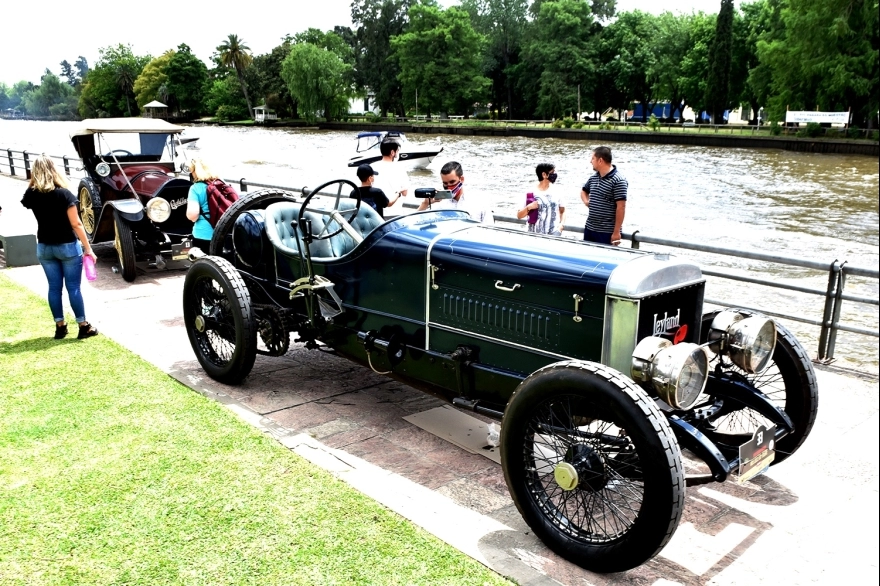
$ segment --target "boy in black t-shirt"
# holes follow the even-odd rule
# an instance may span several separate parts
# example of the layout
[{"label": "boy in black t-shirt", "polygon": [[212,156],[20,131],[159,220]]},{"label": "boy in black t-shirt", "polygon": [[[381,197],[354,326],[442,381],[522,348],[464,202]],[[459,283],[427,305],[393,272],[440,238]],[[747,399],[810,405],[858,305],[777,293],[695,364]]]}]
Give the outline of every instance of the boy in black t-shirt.
[{"label": "boy in black t-shirt", "polygon": [[374,176],[379,174],[368,164],[361,164],[357,170],[357,175],[361,182],[361,186],[358,190],[363,203],[368,205],[378,212],[378,213],[384,220],[384,209],[392,203],[381,189],[372,187],[374,180]]}]

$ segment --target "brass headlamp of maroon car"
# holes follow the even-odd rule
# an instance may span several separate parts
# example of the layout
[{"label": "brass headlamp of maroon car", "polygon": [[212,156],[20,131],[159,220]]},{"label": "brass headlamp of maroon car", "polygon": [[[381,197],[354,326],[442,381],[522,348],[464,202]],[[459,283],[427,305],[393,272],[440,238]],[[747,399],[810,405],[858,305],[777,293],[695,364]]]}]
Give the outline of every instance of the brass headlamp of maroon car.
[{"label": "brass headlamp of maroon car", "polygon": [[776,344],[776,328],[774,322],[769,318],[759,315],[748,316],[733,310],[725,310],[716,315],[711,324],[709,334],[710,348],[721,354],[727,354],[734,364],[748,374],[762,373],[770,363]]},{"label": "brass headlamp of maroon car", "polygon": [[667,339],[651,336],[640,341],[633,353],[631,375],[635,381],[651,383],[661,399],[674,408],[686,410],[692,406],[704,389],[708,378],[708,357],[703,347],[690,343],[674,344]]}]

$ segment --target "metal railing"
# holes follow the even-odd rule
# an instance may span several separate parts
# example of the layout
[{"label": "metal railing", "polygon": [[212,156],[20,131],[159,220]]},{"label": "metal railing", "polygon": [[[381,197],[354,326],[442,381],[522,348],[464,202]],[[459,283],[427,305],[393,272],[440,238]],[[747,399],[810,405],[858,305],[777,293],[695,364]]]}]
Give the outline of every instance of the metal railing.
[{"label": "metal railing", "polygon": [[[632,233],[622,233],[622,238],[631,242],[631,247],[638,250],[642,244],[651,244],[679,249],[766,262],[785,266],[809,269],[827,273],[827,286],[823,289],[805,287],[774,281],[736,274],[712,268],[702,270],[704,275],[734,281],[764,286],[821,297],[823,301],[821,321],[800,315],[771,311],[761,308],[744,307],[740,304],[706,298],[705,302],[724,307],[736,307],[758,311],[767,315],[814,326],[820,329],[817,353],[819,362],[831,362],[834,358],[838,332],[849,332],[857,335],[880,338],[880,330],[863,328],[841,322],[843,302],[880,306],[880,299],[844,293],[847,277],[858,277],[871,279],[880,279],[880,271],[872,268],[854,266],[838,259],[828,262],[739,250],[650,236],[636,231]],[[0,163],[0,172],[5,172],[8,166],[8,175],[30,178],[30,159],[35,153],[6,149],[7,162]],[[296,187],[254,182],[241,179],[223,179],[229,183],[238,184],[240,193],[245,193],[252,187],[282,190],[302,194],[309,186]],[[61,162],[65,173],[70,176],[71,166],[83,162],[79,158],[48,155],[53,159]],[[512,216],[495,214],[495,221],[524,226],[526,221]],[[576,225],[564,225],[564,232],[571,234],[583,234],[583,227]],[[403,208],[416,209],[417,204],[403,203]]]}]

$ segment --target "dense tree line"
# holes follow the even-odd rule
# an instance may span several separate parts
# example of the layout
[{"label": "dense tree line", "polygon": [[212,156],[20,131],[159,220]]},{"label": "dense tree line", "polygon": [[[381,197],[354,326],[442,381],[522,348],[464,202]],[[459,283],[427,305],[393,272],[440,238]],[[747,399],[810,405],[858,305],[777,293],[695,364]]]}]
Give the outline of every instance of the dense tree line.
[{"label": "dense tree line", "polygon": [[721,122],[723,112],[745,104],[755,115],[763,107],[766,120],[783,120],[785,110],[853,111],[853,125],[876,127],[880,73],[877,0],[758,0],[735,8],[732,0],[719,0],[719,14],[652,15],[638,11],[617,14],[614,0],[461,0],[461,5],[442,9],[435,0],[352,0],[352,28],[336,27],[331,31],[308,30],[285,38],[267,54],[253,55],[244,40],[232,34],[220,43],[208,67],[184,43],[158,57],[134,55],[128,46],[106,47],[91,70],[81,57],[73,66],[63,60],[60,78],[47,70],[38,87],[22,81],[10,87],[0,83],[0,110],[14,107],[36,116],[136,116],[144,104],[156,99],[168,104],[171,115],[185,118],[206,115],[227,119],[249,118],[255,105],[266,104],[282,116],[335,119],[346,115],[350,98],[369,96],[382,115],[406,113],[480,115],[511,119],[558,118],[580,112],[624,111],[639,102],[647,114],[658,104],[672,104],[669,115],[688,106]]}]

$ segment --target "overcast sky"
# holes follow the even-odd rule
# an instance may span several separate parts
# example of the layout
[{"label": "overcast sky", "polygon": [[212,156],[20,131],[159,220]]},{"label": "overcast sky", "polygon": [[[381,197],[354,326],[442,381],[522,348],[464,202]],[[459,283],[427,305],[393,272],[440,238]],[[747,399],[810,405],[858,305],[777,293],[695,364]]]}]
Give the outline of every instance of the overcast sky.
[{"label": "overcast sky", "polygon": [[[311,27],[327,31],[336,25],[350,26],[350,0],[261,0],[234,4],[212,0],[190,0],[183,2],[107,2],[56,0],[41,0],[34,4],[18,1],[4,2],[0,14],[0,80],[10,86],[21,79],[37,83],[47,67],[56,74],[60,73],[60,61],[67,59],[72,65],[81,54],[92,65],[98,60],[98,48],[130,43],[135,54],[158,56],[182,43],[188,44],[197,56],[207,63],[215,48],[231,33],[236,33],[255,54],[268,53],[287,34],[294,34]],[[617,0],[618,12],[637,9],[657,14],[665,10],[688,13],[694,11],[717,13],[721,0]],[[457,4],[458,0],[440,0],[441,5]],[[234,5],[236,14],[224,11]]]}]

